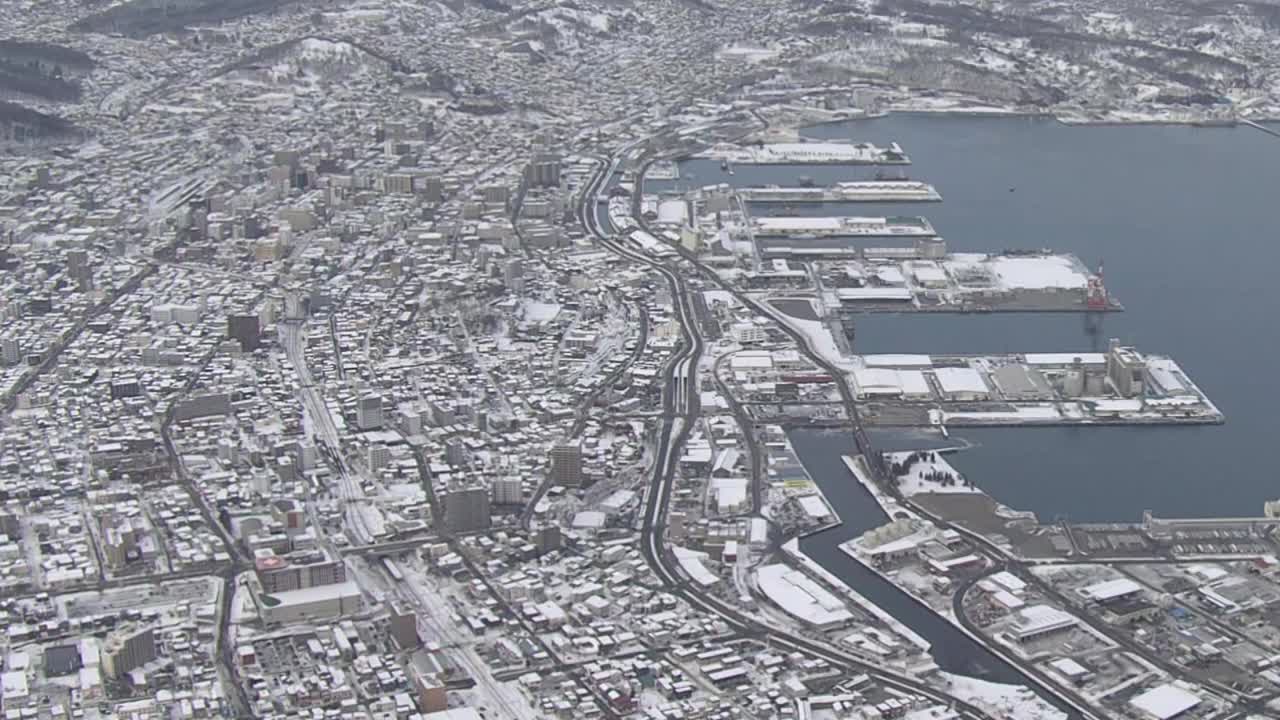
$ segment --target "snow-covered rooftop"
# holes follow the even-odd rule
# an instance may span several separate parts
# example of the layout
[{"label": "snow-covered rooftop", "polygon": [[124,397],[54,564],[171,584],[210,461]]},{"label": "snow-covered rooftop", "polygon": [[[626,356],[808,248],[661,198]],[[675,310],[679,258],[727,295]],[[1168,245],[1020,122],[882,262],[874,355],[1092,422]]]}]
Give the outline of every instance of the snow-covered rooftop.
[{"label": "snow-covered rooftop", "polygon": [[823,588],[803,573],[783,564],[772,564],[760,568],[757,573],[758,586],[770,600],[788,613],[808,623],[821,627],[839,624],[853,619],[853,615],[841,600]]},{"label": "snow-covered rooftop", "polygon": [[1088,278],[1070,258],[1054,255],[1038,257],[999,257],[992,259],[990,263],[1004,287],[1042,290],[1058,288],[1069,289],[1082,289],[1087,286]]},{"label": "snow-covered rooftop", "polygon": [[1165,684],[1147,691],[1131,699],[1129,704],[1154,720],[1166,720],[1177,716],[1195,707],[1202,701],[1200,697],[1174,684]]},{"label": "snow-covered rooftop", "polygon": [[970,367],[943,367],[934,369],[935,376],[942,390],[948,394],[961,393],[970,393],[985,394],[989,393],[989,389],[978,371]]}]

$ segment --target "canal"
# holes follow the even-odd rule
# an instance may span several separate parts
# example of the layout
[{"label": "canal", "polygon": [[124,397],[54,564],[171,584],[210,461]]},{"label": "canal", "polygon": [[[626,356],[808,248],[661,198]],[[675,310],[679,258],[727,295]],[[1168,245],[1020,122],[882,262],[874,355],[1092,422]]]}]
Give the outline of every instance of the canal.
[{"label": "canal", "polygon": [[[1107,287],[1127,308],[1091,331],[1081,315],[881,315],[858,318],[854,341],[856,353],[984,353],[1100,350],[1112,336],[1149,353],[1171,355],[1226,415],[1227,425],[1207,427],[1104,427],[955,430],[954,437],[972,445],[951,462],[1003,504],[1048,518],[1066,517],[1079,522],[1136,521],[1147,508],[1163,516],[1260,515],[1263,501],[1280,496],[1280,488],[1265,456],[1280,395],[1280,340],[1272,310],[1280,306],[1280,242],[1270,205],[1280,186],[1280,141],[1254,129],[1169,126],[1068,126],[1042,118],[988,118],[898,114],[883,118],[809,128],[810,137],[902,144],[913,160],[909,177],[933,183],[943,195],[942,204],[831,204],[801,209],[811,215],[926,215],[954,251],[973,252],[1044,248],[1075,253],[1091,266],[1102,266]],[[931,642],[935,659],[945,670],[1028,685],[1017,671],[838,550],[838,544],[886,521],[872,497],[849,475],[839,458],[854,451],[852,437],[835,431],[801,430],[789,435],[797,454],[845,523],[802,542],[804,552]],[[680,180],[646,184],[646,191],[727,182],[736,185],[795,185],[803,175],[818,184],[874,177],[874,167],[742,167],[726,172],[716,162],[682,162]],[[873,439],[882,450],[909,449],[937,442],[928,435],[880,432]]]}]

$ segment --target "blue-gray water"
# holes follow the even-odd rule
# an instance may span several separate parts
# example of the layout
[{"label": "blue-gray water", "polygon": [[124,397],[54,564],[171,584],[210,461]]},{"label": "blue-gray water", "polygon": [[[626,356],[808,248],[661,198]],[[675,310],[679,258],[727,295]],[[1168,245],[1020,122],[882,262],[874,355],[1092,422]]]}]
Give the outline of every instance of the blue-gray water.
[{"label": "blue-gray water", "polygon": [[[1092,266],[1104,260],[1106,285],[1127,311],[1106,317],[1100,334],[1089,336],[1082,315],[882,315],[859,318],[854,348],[861,352],[952,352],[1067,351],[1100,348],[1112,335],[1146,352],[1171,355],[1227,416],[1227,425],[1213,427],[1069,428],[955,430],[980,446],[954,457],[959,468],[1003,503],[1049,518],[1064,515],[1078,521],[1138,521],[1144,508],[1165,516],[1260,515],[1263,501],[1280,496],[1280,481],[1262,456],[1272,441],[1273,414],[1280,408],[1280,343],[1273,314],[1280,305],[1280,231],[1271,207],[1280,199],[1280,140],[1250,128],[1196,128],[1177,126],[1065,126],[1048,119],[948,117],[910,114],[809,129],[811,136],[901,143],[912,158],[910,177],[933,183],[943,195],[943,203],[821,206],[824,214],[924,214],[956,252],[1045,247],[1075,253]],[[695,161],[684,165],[680,185],[792,183],[802,174],[823,182],[869,176],[868,169],[831,167],[787,168],[736,167],[729,177],[715,163]]]},{"label": "blue-gray water", "polygon": [[840,550],[839,544],[870,528],[884,524],[888,520],[868,492],[853,479],[841,462],[841,455],[856,453],[856,447],[851,434],[827,430],[796,430],[789,435],[793,448],[802,459],[809,474],[820,480],[828,501],[838,512],[843,522],[841,526],[801,540],[801,549],[812,559],[927,640],[931,646],[930,652],[939,666],[946,670],[1013,684],[1028,684],[1017,671],[962,634],[941,617],[919,605],[901,591]]},{"label": "blue-gray water", "polygon": [[[1065,515],[1076,521],[1137,521],[1145,508],[1167,516],[1260,514],[1262,502],[1280,495],[1280,487],[1263,456],[1271,439],[1271,415],[1280,395],[1273,358],[1280,357],[1280,345],[1270,313],[1280,306],[1280,246],[1269,206],[1280,193],[1280,140],[1253,129],[1210,129],[1168,126],[1067,127],[1045,119],[974,118],[900,114],[881,119],[811,128],[810,136],[901,144],[913,158],[909,176],[935,184],[945,198],[941,204],[809,206],[808,214],[925,214],[955,251],[996,251],[1008,248],[1048,248],[1075,253],[1092,266],[1104,260],[1106,285],[1128,310],[1106,318],[1101,332],[1090,336],[1080,315],[866,316],[858,322],[855,347],[858,352],[951,352],[1064,351],[1100,349],[1111,335],[1151,353],[1172,355],[1229,418],[1225,426],[1194,428],[1064,428],[958,430],[955,434],[979,445],[952,458],[962,471],[1005,504],[1050,518]],[[837,544],[885,521],[878,507],[838,461],[852,449],[852,438],[827,431],[793,431],[792,444],[846,524],[801,542],[807,554],[928,639],[942,668],[1013,682],[1026,682],[1018,673],[839,551]],[[871,177],[873,170],[862,168],[736,167],[730,177],[713,162],[683,162],[681,181],[645,184],[647,190],[715,183],[792,185],[804,174],[819,183]],[[873,436],[884,449],[918,446],[920,437]]]}]

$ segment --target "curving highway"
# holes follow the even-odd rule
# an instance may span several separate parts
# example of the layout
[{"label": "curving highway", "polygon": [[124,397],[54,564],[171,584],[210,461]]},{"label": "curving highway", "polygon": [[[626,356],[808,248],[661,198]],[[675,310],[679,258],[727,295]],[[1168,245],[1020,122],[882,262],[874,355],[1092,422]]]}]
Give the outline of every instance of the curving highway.
[{"label": "curving highway", "polygon": [[[641,549],[646,561],[669,591],[697,609],[720,618],[731,627],[747,635],[768,640],[771,645],[821,658],[847,671],[867,674],[885,686],[926,697],[937,703],[951,706],[963,717],[972,720],[991,717],[978,707],[965,703],[911,677],[900,675],[866,663],[831,646],[761,623],[738,609],[693,586],[681,577],[665,543],[665,522],[675,478],[679,451],[691,430],[700,410],[696,388],[697,370],[704,345],[693,310],[686,279],[669,265],[630,248],[613,238],[597,214],[597,199],[603,190],[610,187],[623,159],[643,140],[621,148],[620,153],[602,159],[601,168],[590,180],[578,209],[579,219],[600,245],[619,255],[646,265],[663,276],[669,285],[681,324],[682,341],[675,355],[664,370],[662,422],[652,480],[645,499],[641,538]],[[704,276],[715,276],[708,269],[692,261]]]}]

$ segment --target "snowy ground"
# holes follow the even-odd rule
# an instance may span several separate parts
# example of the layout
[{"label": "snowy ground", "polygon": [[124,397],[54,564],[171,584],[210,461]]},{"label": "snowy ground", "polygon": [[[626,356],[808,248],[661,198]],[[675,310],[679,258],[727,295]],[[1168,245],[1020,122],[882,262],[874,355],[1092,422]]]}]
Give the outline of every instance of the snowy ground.
[{"label": "snowy ground", "polygon": [[991,260],[990,265],[999,279],[1003,287],[1038,290],[1057,289],[1081,289],[1087,286],[1088,279],[1073,259],[1065,256],[1054,255],[1042,257],[998,257]]},{"label": "snowy ground", "polygon": [[[904,495],[909,496],[921,493],[981,493],[977,487],[964,485],[961,481],[962,475],[951,466],[942,454],[934,452],[932,460],[918,461],[913,464],[906,475],[899,482],[899,488]],[[945,485],[925,478],[927,475],[934,472],[949,473],[957,479],[954,485]],[[886,458],[889,463],[903,462],[912,452],[887,453]]]},{"label": "snowy ground", "polygon": [[987,709],[1000,718],[1008,718],[1012,720],[1065,720],[1068,716],[1047,703],[1030,689],[1023,686],[1001,684],[943,672],[942,676],[951,682],[950,692],[961,699]]},{"label": "snowy ground", "polygon": [[[962,411],[958,412],[942,411],[942,419],[944,423],[967,420],[977,422],[1007,423],[1014,424],[1030,424],[1038,421],[1042,422],[1064,420],[1064,415],[1055,404],[1048,403],[1032,405],[1020,405],[1013,407],[1008,411]],[[1073,414],[1067,413],[1068,417],[1083,417],[1083,410]],[[1079,406],[1075,404],[1063,404],[1065,405],[1075,405],[1078,411]]]},{"label": "snowy ground", "polygon": [[842,352],[836,340],[824,322],[815,320],[804,320],[779,312],[771,312],[770,315],[778,322],[789,326],[803,334],[813,351],[837,367],[852,369],[855,365],[853,359]]}]

